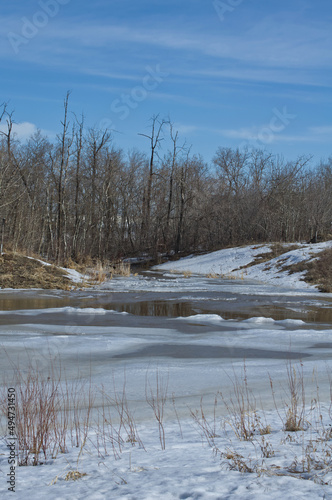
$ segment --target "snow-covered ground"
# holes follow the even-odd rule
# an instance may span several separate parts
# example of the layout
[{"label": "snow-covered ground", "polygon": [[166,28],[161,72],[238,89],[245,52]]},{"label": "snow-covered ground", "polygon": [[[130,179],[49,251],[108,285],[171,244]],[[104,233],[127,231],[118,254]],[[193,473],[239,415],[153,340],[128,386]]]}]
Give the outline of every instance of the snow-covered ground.
[{"label": "snow-covered ground", "polygon": [[[84,291],[4,291],[0,293],[0,363],[5,391],[16,370],[13,361],[18,362],[23,373],[30,358],[46,375],[50,366],[59,364],[70,385],[79,377],[90,383],[96,397],[90,427],[85,445],[77,448],[68,436],[66,453],[50,454],[41,466],[15,467],[16,493],[7,490],[10,451],[4,438],[0,440],[0,498],[69,499],[126,499],[130,500],[179,499],[268,499],[319,498],[332,499],[332,456],[330,375],[332,368],[332,294],[320,294],[316,289],[275,270],[270,276],[279,285],[265,283],[269,276],[260,265],[247,268],[247,275],[235,270],[251,262],[256,255],[270,250],[268,246],[227,250],[170,263],[160,273],[152,271],[139,276],[116,278]],[[129,408],[136,424],[137,440],[132,444],[124,425],[121,430],[121,451],[118,438],[113,449],[110,424],[101,430],[101,386],[114,395],[114,387],[120,395],[125,382]],[[284,430],[291,398],[288,391],[287,370],[290,360],[300,382],[303,369],[306,409],[302,421],[303,430],[293,432]],[[167,384],[167,399],[164,411],[165,450],[161,445],[158,423],[146,399],[147,382],[155,389],[156,373],[161,384]],[[253,395],[250,410],[245,409],[243,416],[253,434],[249,440],[240,439],[239,410],[232,409],[231,397],[236,404],[236,380],[243,385],[245,379]],[[309,246],[290,252],[289,259],[299,259],[329,244]],[[112,406],[113,439],[119,427],[116,409]],[[66,477],[70,470],[85,474],[75,481]],[[239,280],[206,277],[221,274],[239,276]],[[189,270],[194,274],[188,278],[169,270]],[[299,386],[299,411],[301,416],[302,394]],[[270,376],[275,390],[275,405],[270,385]]]},{"label": "snow-covered ground", "polygon": [[284,267],[304,261],[308,261],[313,258],[318,253],[327,248],[332,248],[332,241],[315,244],[298,244],[298,249],[292,250],[266,262],[246,267],[254,261],[256,256],[260,254],[267,253],[271,251],[270,245],[256,245],[225,249],[200,256],[193,256],[170,262],[157,266],[156,269],[178,272],[190,272],[194,274],[202,274],[207,275],[211,274],[220,275],[241,279],[250,279],[272,284],[301,288],[311,286],[302,281],[303,273],[298,273],[290,274]]},{"label": "snow-covered ground", "polygon": [[[181,428],[176,420],[165,424],[166,450],[161,450],[157,422],[153,421],[137,427],[143,445],[126,443],[120,457],[115,460],[110,440],[106,440],[106,452],[101,442],[98,449],[96,431],[91,431],[81,454],[78,448],[70,448],[69,452],[36,467],[21,467],[16,469],[16,493],[3,492],[0,498],[14,498],[23,499],[28,496],[37,500],[74,500],[89,499],[94,500],[115,499],[140,500],[209,499],[213,500],[240,499],[263,500],[332,498],[331,486],[326,485],[332,478],[330,457],[332,440],[323,436],[322,428],[317,411],[311,410],[307,415],[314,424],[305,431],[293,433],[281,431],[282,423],[276,412],[264,414],[264,422],[271,426],[271,434],[260,435],[258,431],[250,441],[238,440],[230,426],[222,429],[219,418],[216,422],[215,437],[210,437],[210,445],[204,436],[199,424],[195,424],[193,419],[180,421]],[[2,443],[0,468],[4,474],[8,469],[6,458],[9,452]],[[75,481],[65,479],[69,471],[77,471],[84,476]],[[322,409],[324,416],[329,419],[327,411]],[[214,427],[213,418],[207,423]],[[2,488],[5,479],[1,477]]]}]

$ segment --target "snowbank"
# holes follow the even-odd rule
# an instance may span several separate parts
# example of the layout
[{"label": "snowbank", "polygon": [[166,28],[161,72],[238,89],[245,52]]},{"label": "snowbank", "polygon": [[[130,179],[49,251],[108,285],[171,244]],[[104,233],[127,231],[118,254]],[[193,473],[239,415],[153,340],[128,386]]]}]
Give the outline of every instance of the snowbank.
[{"label": "snowbank", "polygon": [[[277,257],[258,264],[258,255],[265,254],[271,252],[271,245],[257,245],[223,249],[205,255],[189,257],[159,265],[154,268],[163,271],[182,272],[187,272],[200,275],[212,275],[220,276],[232,279],[249,279],[272,284],[287,286],[298,288],[314,288],[303,281],[304,272],[299,272],[291,274],[285,268],[290,265],[305,261],[309,261],[314,258],[316,254],[328,248],[332,248],[332,241],[315,244],[297,244],[298,248],[288,251]],[[253,264],[256,260],[257,264]]]}]

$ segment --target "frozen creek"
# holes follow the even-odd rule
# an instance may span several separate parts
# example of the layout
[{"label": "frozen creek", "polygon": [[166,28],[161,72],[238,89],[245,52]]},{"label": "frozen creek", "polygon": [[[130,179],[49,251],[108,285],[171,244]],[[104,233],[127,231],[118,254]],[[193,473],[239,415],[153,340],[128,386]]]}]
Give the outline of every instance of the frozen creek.
[{"label": "frozen creek", "polygon": [[[130,278],[118,278],[89,290],[70,292],[53,292],[38,290],[3,290],[0,294],[0,360],[3,387],[9,387],[18,368],[25,378],[29,363],[35,363],[47,378],[50,368],[60,368],[69,385],[80,378],[91,382],[92,391],[103,386],[110,392],[115,386],[120,393],[125,383],[126,393],[144,448],[135,443],[124,441],[122,450],[113,455],[110,437],[104,452],[98,427],[91,427],[84,448],[69,445],[64,453],[59,451],[36,467],[16,467],[15,499],[24,499],[29,495],[37,500],[125,499],[130,500],[219,499],[286,500],[296,498],[332,498],[331,447],[329,434],[322,441],[321,418],[328,431],[331,417],[329,373],[332,367],[332,297],[307,288],[265,285],[257,282],[215,279],[196,276],[188,278],[170,273],[147,272]],[[253,440],[245,441],[236,438],[232,426],[223,429],[221,422],[229,419],[225,407],[219,403],[217,417],[214,421],[214,399],[218,390],[228,397],[234,390],[234,378],[243,376],[244,362],[248,383],[272,430],[267,436],[256,434]],[[276,411],[271,394],[269,376],[273,380],[277,401],[283,400],[289,362],[303,370],[310,427],[289,437],[283,429],[279,416],[285,414],[281,408]],[[146,401],[146,380],[154,381],[157,372],[160,381],[168,381],[168,400],[166,404],[164,426],[167,446],[162,450],[156,421]],[[207,419],[217,430],[212,449],[201,435],[189,412],[199,409],[202,395]],[[13,498],[13,493],[7,490],[6,477],[9,470],[7,439],[0,439],[0,498]],[[319,449],[313,457],[312,473],[303,472],[302,461],[313,442]],[[69,470],[84,473],[78,481],[65,481]],[[321,405],[312,404],[318,381]],[[94,413],[100,414],[100,396],[94,400]],[[253,468],[239,472],[242,462]]]},{"label": "frozen creek", "polygon": [[249,384],[260,398],[270,403],[269,376],[282,383],[285,372],[286,360],[302,361],[309,382],[314,369],[320,376],[320,391],[329,391],[326,369],[331,366],[332,350],[332,294],[322,294],[313,290],[266,285],[248,281],[225,280],[194,276],[188,278],[168,273],[148,272],[128,278],[117,278],[93,289],[71,292],[54,292],[37,290],[15,291],[1,291],[0,296],[0,350],[2,373],[10,380],[13,360],[23,370],[29,360],[36,360],[40,366],[60,365],[70,379],[76,377],[79,369],[80,377],[91,377],[94,384],[106,384],[113,379],[121,385],[125,373],[127,388],[127,396],[139,410],[141,402],[145,400],[145,381],[147,373],[157,370],[169,378],[169,393],[174,395],[183,407],[203,394],[207,400],[218,390],[227,390],[230,386],[229,376],[242,370],[245,361]]}]

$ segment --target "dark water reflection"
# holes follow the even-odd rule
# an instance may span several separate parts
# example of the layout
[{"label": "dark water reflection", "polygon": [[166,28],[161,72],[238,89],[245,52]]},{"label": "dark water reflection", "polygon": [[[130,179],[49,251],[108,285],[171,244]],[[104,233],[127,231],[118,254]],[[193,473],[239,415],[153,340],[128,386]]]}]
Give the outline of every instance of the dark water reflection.
[{"label": "dark water reflection", "polygon": [[17,291],[16,293],[0,292],[0,310],[5,311],[22,310],[35,309],[56,308],[70,306],[78,306],[82,307],[82,299],[77,298],[77,299],[70,295],[66,296],[66,292],[63,292],[64,296],[60,296],[58,291],[54,295],[50,294],[50,296],[45,296],[41,293],[37,291],[33,292],[28,290],[25,294],[23,291]]},{"label": "dark water reflection", "polygon": [[[185,317],[197,314],[217,314],[226,319],[246,319],[259,316],[271,318],[275,320],[294,319],[299,319],[309,323],[332,325],[332,298],[325,294],[309,295],[285,295],[241,294],[235,282],[231,290],[227,286],[224,290],[219,279],[217,292],[204,283],[204,289],[200,291],[188,289],[184,296],[183,290],[167,292],[160,290],[155,292],[142,290],[132,291],[128,289],[123,291],[114,291],[110,290],[100,291],[90,290],[70,292],[33,290],[19,291],[6,291],[0,292],[0,311],[31,310],[37,311],[41,309],[50,308],[76,307],[83,308],[100,308],[122,312],[126,312],[133,316],[169,318]],[[0,324],[6,323],[6,317],[0,315]],[[209,280],[208,284],[213,284],[213,280]]]},{"label": "dark water reflection", "polygon": [[198,309],[192,306],[193,304],[186,302],[161,301],[157,300],[158,301],[141,301],[129,303],[117,304],[113,304],[110,308],[122,312],[126,312],[138,316],[147,316],[170,317],[186,317],[197,313]]},{"label": "dark water reflection", "polygon": [[303,310],[299,311],[295,311],[286,307],[268,305],[254,306],[249,308],[241,306],[241,302],[235,306],[222,304],[222,299],[220,303],[182,302],[176,303],[172,301],[141,301],[133,303],[111,304],[107,308],[116,310],[120,312],[126,312],[138,316],[183,317],[190,316],[196,314],[218,314],[225,319],[247,319],[256,316],[271,318],[278,321],[288,319],[301,319],[307,322],[332,323],[332,307],[308,306]]}]

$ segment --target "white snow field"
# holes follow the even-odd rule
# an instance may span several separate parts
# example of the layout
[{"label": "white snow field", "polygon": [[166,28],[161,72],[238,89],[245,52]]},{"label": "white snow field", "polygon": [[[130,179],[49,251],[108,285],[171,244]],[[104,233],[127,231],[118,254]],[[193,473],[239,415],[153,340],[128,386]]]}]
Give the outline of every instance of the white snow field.
[{"label": "white snow field", "polygon": [[297,288],[311,287],[301,279],[304,273],[299,273],[289,274],[288,270],[283,270],[284,267],[304,261],[308,261],[315,257],[316,254],[327,248],[332,248],[332,241],[322,242],[324,243],[312,244],[298,244],[299,248],[285,253],[280,256],[266,262],[244,268],[248,265],[252,263],[257,255],[270,252],[271,248],[270,245],[254,245],[220,250],[201,256],[193,256],[170,262],[155,267],[161,270],[171,270],[177,272],[190,272],[196,274],[214,274],[238,278],[239,279],[252,279],[267,283]]},{"label": "white snow field", "polygon": [[[264,264],[247,268],[243,277],[235,269],[250,263],[256,255],[270,249],[266,247],[229,249],[204,256],[188,258],[160,266],[161,271],[107,281],[99,286],[80,291],[4,290],[0,292],[0,346],[2,425],[0,445],[0,498],[35,499],[126,499],[130,500],[189,499],[332,499],[332,425],[331,392],[332,362],[332,294],[324,294],[300,280],[301,276],[263,270]],[[24,387],[30,363],[46,378],[61,368],[61,377],[70,387],[78,387],[81,404],[81,415],[85,415],[89,386],[94,399],[89,428],[85,440],[83,422],[78,442],[76,428],[67,429],[66,447],[55,446],[55,433],[51,429],[46,458],[40,453],[37,466],[14,466],[9,463],[12,448],[19,449],[9,432],[6,400],[8,388],[15,387],[19,392],[19,374]],[[304,246],[280,257],[295,261],[329,246],[330,243]],[[15,470],[15,493],[8,490],[10,475]],[[191,278],[168,271],[192,271]],[[205,275],[238,275],[238,280]],[[158,421],[150,404],[153,394],[155,399]],[[102,403],[106,393],[113,398],[113,402]],[[34,461],[35,451],[29,447],[30,462]],[[165,405],[160,404],[165,394]]]}]

